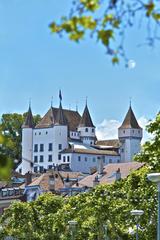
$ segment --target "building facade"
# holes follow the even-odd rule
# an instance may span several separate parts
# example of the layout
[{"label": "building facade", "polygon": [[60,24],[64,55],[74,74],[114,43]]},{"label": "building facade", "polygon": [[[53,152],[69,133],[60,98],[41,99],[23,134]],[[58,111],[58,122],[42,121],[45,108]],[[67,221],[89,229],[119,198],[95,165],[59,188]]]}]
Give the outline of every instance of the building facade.
[{"label": "building facade", "polygon": [[51,107],[41,120],[35,127],[30,105],[26,119],[22,127],[22,160],[16,170],[24,174],[27,172],[43,172],[44,170],[51,169],[57,165],[65,164],[69,166],[72,171],[79,171],[89,173],[95,168],[97,168],[97,159],[102,158],[105,165],[109,163],[127,162],[132,161],[134,155],[138,153],[140,150],[142,135],[142,128],[139,126],[131,107],[131,105],[126,116],[122,124],[118,130],[118,139],[114,140],[109,140],[97,141],[95,128],[87,105],[87,102],[82,116],[76,111],[68,110],[62,108],[62,97],[60,97],[60,103],[58,108]]}]

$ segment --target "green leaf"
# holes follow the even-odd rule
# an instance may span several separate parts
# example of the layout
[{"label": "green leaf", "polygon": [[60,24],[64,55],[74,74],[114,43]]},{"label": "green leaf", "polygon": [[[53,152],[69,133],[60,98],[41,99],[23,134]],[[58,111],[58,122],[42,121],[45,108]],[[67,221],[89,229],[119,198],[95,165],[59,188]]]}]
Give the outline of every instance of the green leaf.
[{"label": "green leaf", "polygon": [[112,59],[112,62],[114,65],[119,63],[119,58],[116,56],[115,55]]},{"label": "green leaf", "polygon": [[110,39],[113,38],[113,34],[114,34],[113,30],[109,29],[107,30],[101,29],[103,30],[99,30],[98,33],[98,39],[100,39],[104,45],[108,46],[109,44]]}]

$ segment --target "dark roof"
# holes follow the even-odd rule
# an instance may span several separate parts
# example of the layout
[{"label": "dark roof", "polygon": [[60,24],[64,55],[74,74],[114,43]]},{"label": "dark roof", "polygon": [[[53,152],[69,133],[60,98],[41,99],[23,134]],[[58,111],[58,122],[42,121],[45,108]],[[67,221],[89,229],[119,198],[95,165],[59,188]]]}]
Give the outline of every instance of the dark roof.
[{"label": "dark roof", "polygon": [[74,149],[70,148],[68,149],[66,149],[60,152],[63,154],[68,153],[72,153],[85,154],[100,155],[111,155],[116,156],[120,155],[115,151],[105,150],[89,149],[85,149],[75,148]]},{"label": "dark roof", "polygon": [[[59,108],[55,108],[51,107],[41,120],[36,126],[36,128],[45,128],[52,127],[56,122],[56,120]],[[78,126],[81,119],[81,118],[80,114],[76,111],[63,109],[63,113],[67,121],[68,126],[70,131],[76,131],[76,129]]]},{"label": "dark roof", "polygon": [[67,120],[64,114],[61,102],[60,101],[60,105],[56,116],[55,123],[59,125],[67,125]]},{"label": "dark roof", "polygon": [[79,124],[79,127],[95,127],[93,124],[90,114],[88,108],[87,104],[86,104],[83,114],[81,120]]},{"label": "dark roof", "polygon": [[34,122],[32,113],[30,105],[29,107],[25,121],[23,125],[22,124],[22,128],[34,128]]},{"label": "dark roof", "polygon": [[117,139],[110,139],[108,140],[100,140],[96,141],[96,145],[104,146],[109,147],[119,148],[120,146],[121,145],[119,140]]},{"label": "dark roof", "polygon": [[130,106],[128,111],[122,124],[120,127],[121,128],[126,129],[128,128],[141,129],[141,128],[138,123],[131,107],[132,106]]}]

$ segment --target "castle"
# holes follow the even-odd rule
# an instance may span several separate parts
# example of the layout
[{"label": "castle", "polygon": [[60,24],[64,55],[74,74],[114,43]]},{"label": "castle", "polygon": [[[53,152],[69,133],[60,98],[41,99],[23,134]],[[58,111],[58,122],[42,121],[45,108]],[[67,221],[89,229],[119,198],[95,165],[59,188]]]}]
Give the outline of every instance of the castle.
[{"label": "castle", "polygon": [[51,169],[56,166],[67,166],[73,171],[79,171],[85,173],[90,173],[99,167],[98,160],[101,159],[104,165],[111,163],[119,163],[132,161],[135,154],[137,154],[140,150],[143,131],[136,119],[131,106],[131,104],[122,124],[118,129],[118,139],[108,140],[97,140],[96,135],[95,128],[87,104],[87,102],[82,116],[76,111],[63,109],[62,104],[62,96],[60,91],[59,97],[60,101],[59,108],[51,107],[41,120],[35,127],[34,123],[31,108],[30,106],[24,123],[22,127],[22,160],[16,170],[25,175],[28,171],[35,172],[43,172],[48,169]]}]

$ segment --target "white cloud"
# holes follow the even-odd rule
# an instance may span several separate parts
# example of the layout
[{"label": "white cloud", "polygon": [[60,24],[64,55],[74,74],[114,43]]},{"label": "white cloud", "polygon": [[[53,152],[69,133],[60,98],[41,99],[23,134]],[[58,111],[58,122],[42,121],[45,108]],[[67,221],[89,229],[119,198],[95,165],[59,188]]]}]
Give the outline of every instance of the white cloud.
[{"label": "white cloud", "polygon": [[[104,119],[101,123],[97,125],[96,132],[97,137],[99,140],[110,139],[114,139],[118,138],[118,128],[121,124],[122,123],[117,120],[112,120]],[[151,138],[151,134],[147,133],[146,129],[145,131],[146,124],[147,126],[148,120],[143,116],[138,119],[139,126],[140,125],[143,129],[143,138],[142,143],[143,143],[147,140]]]}]

